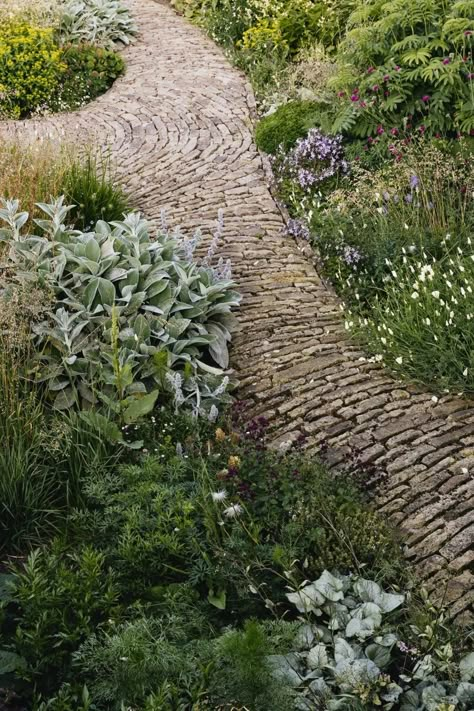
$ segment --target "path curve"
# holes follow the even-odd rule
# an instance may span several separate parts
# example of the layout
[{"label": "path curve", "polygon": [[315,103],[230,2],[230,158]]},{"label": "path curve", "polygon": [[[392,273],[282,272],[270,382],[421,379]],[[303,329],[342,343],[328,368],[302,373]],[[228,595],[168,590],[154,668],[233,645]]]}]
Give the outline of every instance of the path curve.
[{"label": "path curve", "polygon": [[154,222],[164,207],[172,221],[186,228],[213,227],[218,208],[224,208],[226,231],[223,254],[232,258],[234,275],[244,295],[240,316],[241,332],[235,338],[231,357],[241,381],[240,395],[249,401],[251,414],[270,417],[276,441],[292,440],[304,433],[310,450],[317,450],[324,442],[334,463],[356,454],[361,464],[373,465],[387,476],[378,492],[378,507],[407,533],[407,556],[415,561],[429,588],[440,591],[449,577],[446,595],[452,613],[467,619],[474,609],[474,403],[448,396],[434,403],[431,395],[392,380],[377,366],[361,360],[363,354],[346,339],[337,300],[322,283],[311,262],[284,232],[282,217],[269,191],[261,157],[252,142],[251,118],[255,104],[249,85],[210,40],[164,5],[148,0],[130,0],[141,31],[140,39],[126,51],[128,73],[105,95],[78,112],[36,121],[3,123],[0,130],[32,136],[32,129],[74,141],[94,138],[110,148],[125,188],[131,193],[134,203]]}]

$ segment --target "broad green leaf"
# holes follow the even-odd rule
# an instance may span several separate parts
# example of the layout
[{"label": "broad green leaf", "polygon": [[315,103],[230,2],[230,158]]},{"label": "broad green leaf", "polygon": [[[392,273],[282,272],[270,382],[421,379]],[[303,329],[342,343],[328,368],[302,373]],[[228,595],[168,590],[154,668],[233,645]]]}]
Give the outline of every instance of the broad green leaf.
[{"label": "broad green leaf", "polygon": [[226,593],[225,589],[221,589],[215,592],[213,589],[209,589],[208,598],[209,603],[218,609],[223,610],[226,608]]},{"label": "broad green leaf", "polygon": [[152,411],[155,405],[159,392],[160,391],[156,390],[143,397],[137,398],[127,407],[123,414],[124,420],[128,425],[147,415]]},{"label": "broad green leaf", "polygon": [[0,650],[0,676],[3,675],[10,674],[18,670],[24,669],[26,666],[26,661],[21,657],[17,654],[9,651],[4,650]]}]

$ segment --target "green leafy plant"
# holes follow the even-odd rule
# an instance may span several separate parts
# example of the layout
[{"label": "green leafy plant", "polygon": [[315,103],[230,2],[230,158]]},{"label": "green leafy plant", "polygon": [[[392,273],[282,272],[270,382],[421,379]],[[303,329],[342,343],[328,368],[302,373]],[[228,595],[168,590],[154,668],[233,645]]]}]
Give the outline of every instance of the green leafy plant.
[{"label": "green leafy plant", "polygon": [[54,204],[41,206],[49,219],[36,221],[44,236],[22,235],[21,228],[28,218],[27,213],[18,213],[18,202],[8,201],[0,213],[7,226],[1,237],[9,243],[9,264],[19,280],[41,280],[53,292],[56,304],[45,320],[35,326],[36,380],[44,384],[54,407],[63,410],[86,403],[90,406],[102,402],[129,422],[152,411],[159,392],[172,394],[176,407],[186,404],[215,418],[218,404],[225,399],[228,377],[223,374],[228,365],[227,346],[234,320],[231,310],[241,299],[233,290],[228,266],[221,261],[215,269],[208,265],[221,234],[218,230],[207,255],[200,264],[192,259],[198,238],[184,239],[162,231],[152,243],[145,221],[137,214],[129,214],[122,223],[97,223],[94,232],[82,233],[69,229],[64,224],[69,211],[60,197]]},{"label": "green leafy plant", "polygon": [[68,215],[68,219],[72,219],[75,228],[85,231],[94,227],[99,220],[110,222],[122,219],[124,215],[130,211],[130,202],[128,197],[113,179],[112,165],[108,157],[89,152],[83,160],[75,160],[70,163],[61,182],[60,189],[56,194],[64,194],[67,202],[73,206]]},{"label": "green leafy plant", "polygon": [[474,697],[474,685],[470,681],[474,676],[474,653],[469,654],[456,663],[452,660],[453,678],[443,681],[441,674],[446,672],[441,651],[439,657],[424,654],[414,646],[407,644],[398,637],[393,619],[406,597],[401,593],[386,593],[376,582],[364,578],[334,575],[325,570],[318,579],[287,595],[289,600],[303,616],[303,621],[299,627],[295,651],[285,655],[273,655],[270,659],[276,678],[285,680],[298,699],[298,708],[310,709],[322,704],[328,709],[400,708],[406,710],[438,711],[443,708],[469,709]]},{"label": "green leafy plant", "polygon": [[60,6],[61,16],[58,33],[62,43],[79,45],[86,43],[102,47],[112,47],[116,41],[127,45],[137,33],[137,28],[127,6],[120,0],[61,0]]},{"label": "green leafy plant", "polygon": [[119,612],[114,576],[106,567],[103,556],[91,548],[83,547],[71,553],[58,542],[51,550],[37,549],[31,553],[25,563],[17,566],[12,572],[10,591],[6,613],[13,616],[14,633],[5,649],[15,654],[22,660],[17,669],[17,675],[24,683],[25,691],[46,693],[55,689],[57,674],[64,680],[70,679],[71,653],[93,632],[102,626],[112,625]]},{"label": "green leafy plant", "polygon": [[3,21],[0,28],[0,116],[11,118],[22,118],[41,108],[48,103],[58,88],[61,77],[65,70],[65,66],[61,60],[60,48],[56,45],[52,29],[37,27],[22,21]]},{"label": "green leafy plant", "polygon": [[211,666],[211,644],[206,640],[193,639],[191,634],[196,633],[185,619],[165,615],[161,618],[149,619],[142,617],[119,626],[102,636],[91,635],[74,656],[75,667],[88,679],[88,687],[94,700],[107,708],[119,711],[125,705],[148,703],[147,708],[158,709],[158,699],[171,703],[175,701],[184,705],[175,707],[189,708],[204,695]]},{"label": "green leafy plant", "polygon": [[346,93],[333,129],[357,136],[375,135],[377,131],[407,128],[433,134],[443,132],[452,134],[460,131],[468,134],[474,127],[472,36],[474,17],[472,6],[462,0],[452,3],[441,0],[421,0],[414,5],[402,0],[371,0],[357,7],[348,22],[350,30],[340,48],[341,73],[335,83]]},{"label": "green leafy plant", "polygon": [[59,108],[76,108],[106,92],[117,78],[123,74],[125,69],[125,63],[121,55],[116,52],[89,44],[82,43],[78,45],[70,44],[64,47],[61,56],[66,68],[57,101]]},{"label": "green leafy plant", "polygon": [[309,101],[291,101],[278,107],[276,111],[262,118],[256,127],[255,138],[258,147],[270,154],[275,154],[280,147],[285,151],[291,149],[299,138],[305,136],[309,129],[320,124],[321,115],[321,108],[317,103]]}]

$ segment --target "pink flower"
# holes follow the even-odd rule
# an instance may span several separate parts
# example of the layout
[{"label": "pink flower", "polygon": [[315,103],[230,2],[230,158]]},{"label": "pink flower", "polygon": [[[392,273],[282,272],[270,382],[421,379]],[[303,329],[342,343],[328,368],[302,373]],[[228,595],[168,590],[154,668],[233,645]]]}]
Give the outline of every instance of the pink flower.
[{"label": "pink flower", "polygon": [[395,127],[391,129],[390,132],[391,135],[396,136],[399,134],[399,130]]},{"label": "pink flower", "polygon": [[418,128],[418,129],[422,136],[425,133],[426,129],[427,128],[423,125],[420,125]]},{"label": "pink flower", "polygon": [[375,70],[376,69],[372,66],[367,69],[367,73],[370,74],[374,72]]},{"label": "pink flower", "polygon": [[376,130],[376,132],[379,136],[380,135],[384,134],[384,128],[380,125],[379,125]]},{"label": "pink flower", "polygon": [[385,76],[384,74],[383,81],[387,82],[388,80],[389,82],[390,76],[390,75],[386,74]]},{"label": "pink flower", "polygon": [[443,59],[443,65],[447,65],[450,64],[450,60],[451,61],[449,57]]},{"label": "pink flower", "polygon": [[340,98],[345,96],[345,92],[343,91],[339,91],[337,95],[339,98],[340,96]]},{"label": "pink flower", "polygon": [[360,101],[360,107],[362,108],[366,108],[367,105],[365,101]]},{"label": "pink flower", "polygon": [[401,67],[397,65],[396,67],[395,65],[395,69],[398,73],[401,69]]},{"label": "pink flower", "polygon": [[438,131],[435,135],[435,138],[440,139],[441,139],[441,135]]},{"label": "pink flower", "polygon": [[473,74],[472,72],[467,74],[467,78],[468,80],[472,80],[474,77],[474,72]]},{"label": "pink flower", "polygon": [[375,92],[377,92],[379,89],[380,88],[379,85],[377,85],[377,84],[373,86],[372,89]]},{"label": "pink flower", "polygon": [[359,98],[357,94],[352,94],[351,96],[351,100],[352,102],[356,102],[360,99]]},{"label": "pink flower", "polygon": [[421,101],[425,103],[427,103],[429,102],[431,97],[429,95],[425,95],[421,97]]},{"label": "pink flower", "polygon": [[465,36],[469,36],[473,34],[473,32],[468,30],[464,32],[464,34]]}]

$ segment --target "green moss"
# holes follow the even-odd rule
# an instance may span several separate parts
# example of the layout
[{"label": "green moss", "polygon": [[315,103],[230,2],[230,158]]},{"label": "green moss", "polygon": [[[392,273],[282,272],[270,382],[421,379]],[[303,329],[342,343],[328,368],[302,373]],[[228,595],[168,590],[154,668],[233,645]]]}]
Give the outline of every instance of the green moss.
[{"label": "green moss", "polygon": [[276,153],[281,144],[286,151],[290,149],[298,139],[304,136],[310,128],[320,124],[321,116],[321,105],[312,101],[291,101],[279,107],[274,113],[261,119],[256,128],[256,142],[258,147],[267,153],[272,154]]}]

